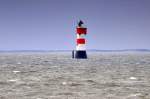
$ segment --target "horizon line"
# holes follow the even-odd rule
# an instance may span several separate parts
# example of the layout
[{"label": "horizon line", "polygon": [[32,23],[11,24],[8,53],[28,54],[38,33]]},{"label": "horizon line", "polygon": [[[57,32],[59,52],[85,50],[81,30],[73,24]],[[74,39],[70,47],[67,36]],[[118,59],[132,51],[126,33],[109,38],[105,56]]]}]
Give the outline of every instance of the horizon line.
[{"label": "horizon line", "polygon": [[[113,50],[103,49],[88,49],[85,51],[95,51],[108,52],[115,52],[128,51],[149,51],[150,53],[150,49],[117,49]],[[72,50],[63,50],[65,49],[60,50],[54,49],[56,50],[31,50],[27,49],[25,50],[0,50],[0,52],[46,52],[59,51],[57,52],[62,51],[74,51]]]}]

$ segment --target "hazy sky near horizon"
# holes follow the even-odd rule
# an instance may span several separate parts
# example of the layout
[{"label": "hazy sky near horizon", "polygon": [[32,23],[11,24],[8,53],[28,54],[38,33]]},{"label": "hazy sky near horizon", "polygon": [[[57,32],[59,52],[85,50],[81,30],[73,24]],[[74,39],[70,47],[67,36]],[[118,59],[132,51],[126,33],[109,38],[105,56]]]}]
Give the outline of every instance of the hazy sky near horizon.
[{"label": "hazy sky near horizon", "polygon": [[87,49],[103,49],[107,50],[124,49],[150,49],[150,0],[0,0],[0,50],[68,50],[75,49],[76,44],[75,41],[76,37],[75,32],[76,24],[79,19],[83,20],[88,29],[87,42]]}]

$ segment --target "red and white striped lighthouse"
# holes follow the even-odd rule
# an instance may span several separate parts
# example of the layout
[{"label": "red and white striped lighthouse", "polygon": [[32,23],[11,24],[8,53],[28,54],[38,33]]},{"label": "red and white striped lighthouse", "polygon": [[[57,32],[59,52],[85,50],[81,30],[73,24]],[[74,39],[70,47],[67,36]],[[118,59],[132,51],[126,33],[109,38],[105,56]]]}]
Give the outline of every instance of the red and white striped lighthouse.
[{"label": "red and white striped lighthouse", "polygon": [[73,56],[72,54],[73,58],[82,59],[86,59],[87,58],[86,49],[86,41],[85,37],[87,33],[87,28],[86,28],[82,26],[83,23],[80,19],[80,23],[79,21],[78,25],[76,29],[76,34],[77,32],[76,36],[77,34],[76,43],[76,49],[77,50],[73,51]]}]

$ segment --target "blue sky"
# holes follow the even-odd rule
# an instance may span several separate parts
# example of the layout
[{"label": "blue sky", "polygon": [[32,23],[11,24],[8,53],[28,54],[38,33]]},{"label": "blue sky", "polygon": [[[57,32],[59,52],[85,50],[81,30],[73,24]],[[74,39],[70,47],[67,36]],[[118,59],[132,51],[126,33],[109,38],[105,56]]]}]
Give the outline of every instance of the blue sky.
[{"label": "blue sky", "polygon": [[150,0],[0,0],[0,50],[70,50],[75,49],[76,44],[75,43],[76,35],[75,31],[77,20],[82,19],[83,20],[88,29],[87,40],[87,49],[103,49],[108,50],[131,49],[150,49]]}]

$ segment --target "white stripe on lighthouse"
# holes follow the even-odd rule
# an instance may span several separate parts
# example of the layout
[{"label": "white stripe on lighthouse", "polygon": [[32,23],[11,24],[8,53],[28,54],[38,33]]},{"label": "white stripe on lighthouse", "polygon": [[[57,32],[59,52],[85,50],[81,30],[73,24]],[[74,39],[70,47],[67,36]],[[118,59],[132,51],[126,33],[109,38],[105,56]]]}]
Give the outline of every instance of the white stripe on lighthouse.
[{"label": "white stripe on lighthouse", "polygon": [[77,39],[81,38],[85,38],[85,34],[79,34],[81,35],[77,34]]},{"label": "white stripe on lighthouse", "polygon": [[85,44],[79,44],[76,46],[76,50],[86,50],[86,48]]}]

